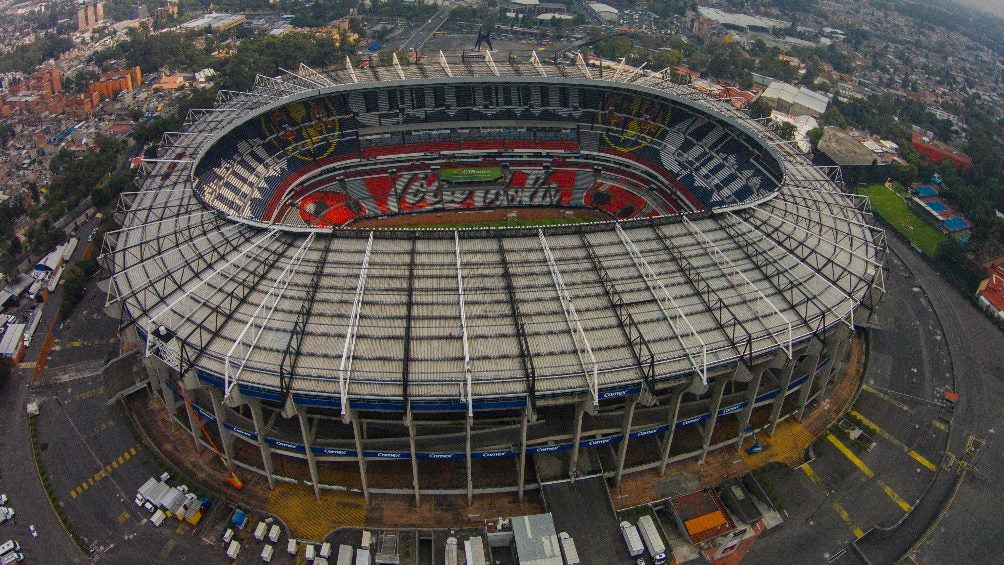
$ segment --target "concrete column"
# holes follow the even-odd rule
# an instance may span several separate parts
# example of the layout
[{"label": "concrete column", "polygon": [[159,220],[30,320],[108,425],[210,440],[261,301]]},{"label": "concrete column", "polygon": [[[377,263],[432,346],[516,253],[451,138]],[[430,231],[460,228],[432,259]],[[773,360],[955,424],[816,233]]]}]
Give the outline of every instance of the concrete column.
[{"label": "concrete column", "polygon": [[345,415],[350,420],[352,425],[359,469],[362,488],[366,504],[370,503],[366,471],[366,461],[363,452],[361,441],[360,426],[358,420],[358,413],[349,407]]},{"label": "concrete column", "polygon": [[833,330],[826,340],[825,350],[831,361],[821,374],[816,378],[819,381],[818,390],[825,390],[829,383],[833,375],[838,369],[837,365],[839,364],[846,346],[850,337],[848,328],[842,326]]},{"label": "concrete column", "polygon": [[187,406],[185,411],[188,417],[189,429],[192,436],[194,446],[197,453],[201,452],[202,447],[199,441],[199,437],[201,433],[201,430],[195,416],[194,410],[189,409]]},{"label": "concrete column", "polygon": [[413,475],[413,485],[416,507],[420,507],[420,490],[419,475],[416,450],[416,430],[411,411],[409,401],[407,410],[405,416],[405,424],[408,428],[409,440],[409,444]]},{"label": "concrete column", "polygon": [[769,368],[767,363],[753,370],[753,377],[748,387],[746,400],[747,404],[740,414],[738,420],[740,440],[737,443],[737,451],[741,451],[743,446],[743,439],[745,436],[745,430],[749,425],[752,413],[754,409],[757,395],[762,379],[763,373]]},{"label": "concrete column", "polygon": [[472,474],[471,451],[471,438],[472,416],[468,415],[465,421],[465,455],[466,463],[467,485],[467,496],[468,506],[472,505],[473,501],[473,485]]},{"label": "concrete column", "polygon": [[265,442],[266,432],[260,400],[252,398],[249,398],[247,403],[251,412],[258,445],[260,449],[264,468],[270,489],[275,487],[275,481],[271,452],[271,448]]},{"label": "concrete column", "polygon": [[704,435],[701,455],[698,461],[699,464],[703,464],[711,444],[714,430],[718,417],[718,413],[723,395],[725,386],[731,378],[718,378],[714,385],[713,384],[709,418],[704,426],[703,435]]},{"label": "concrete column", "polygon": [[524,408],[521,424],[520,441],[520,447],[518,477],[518,500],[522,503],[524,496],[525,476],[526,458],[527,452],[526,448],[528,423],[529,419],[529,408]]},{"label": "concrete column", "polygon": [[786,396],[787,390],[792,378],[797,362],[793,359],[787,361],[784,366],[780,369],[779,388],[778,394],[775,398],[773,404],[767,432],[768,436],[773,436],[776,429]]},{"label": "concrete column", "polygon": [[822,355],[822,344],[819,340],[813,339],[808,346],[806,352],[807,356],[805,361],[802,365],[808,374],[807,380],[803,382],[799,390],[797,420],[801,422],[803,418],[809,400],[816,375],[818,366]]},{"label": "concrete column", "polygon": [[233,435],[224,425],[226,423],[228,415],[225,409],[222,405],[221,399],[222,391],[213,387],[206,387],[210,396],[221,444],[228,466],[233,467],[233,444],[234,440]]},{"label": "concrete column", "polygon": [[622,428],[622,439],[618,454],[618,459],[616,473],[614,482],[615,486],[619,486],[621,479],[627,451],[629,443],[629,437],[631,428],[633,421],[633,416],[638,400],[637,395],[628,400],[627,412],[624,419],[624,424]]},{"label": "concrete column", "polygon": [[305,449],[305,453],[316,499],[320,500],[319,475],[315,456],[312,450],[313,438],[310,428],[309,420],[306,412],[306,408],[302,406],[297,406],[296,411],[300,426],[302,439]]},{"label": "concrete column", "polygon": [[174,430],[175,424],[174,420],[177,410],[177,400],[168,378],[164,371],[153,369],[148,369],[153,377],[158,382],[162,398],[169,415],[168,420]]},{"label": "concrete column", "polygon": [[584,412],[584,401],[580,401],[575,404],[575,410],[572,452],[570,462],[569,473],[570,477],[576,469],[579,455],[579,445],[581,438],[582,425]]},{"label": "concrete column", "polygon": [[681,387],[673,393],[668,413],[667,422],[669,426],[664,439],[660,465],[659,470],[659,475],[663,477],[667,465],[674,435],[680,407],[683,395],[686,389],[685,387]]}]

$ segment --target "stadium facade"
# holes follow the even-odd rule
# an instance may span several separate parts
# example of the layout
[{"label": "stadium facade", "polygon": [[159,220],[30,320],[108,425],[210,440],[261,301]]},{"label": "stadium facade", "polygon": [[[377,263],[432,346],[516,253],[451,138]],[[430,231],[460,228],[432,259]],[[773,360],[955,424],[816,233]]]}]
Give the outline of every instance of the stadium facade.
[{"label": "stadium facade", "polygon": [[[561,453],[571,472],[585,455],[599,459],[606,474],[619,482],[623,473],[665,466],[721,448],[739,449],[753,430],[772,433],[782,418],[800,418],[841,372],[858,307],[881,288],[884,239],[861,202],[849,196],[827,170],[815,168],[763,123],[663,76],[634,69],[548,63],[439,55],[427,63],[317,72],[304,66],[279,78],[259,77],[252,92],[221,92],[215,108],[191,111],[185,131],[167,134],[157,159],[148,159],[139,190],[124,196],[117,214],[120,229],[107,235],[101,261],[111,274],[108,305],[121,308],[124,337],[144,350],[156,393],[200,445],[200,419],[231,462],[276,480],[299,480],[314,487],[411,494],[517,492],[536,487],[528,468],[536,454]],[[407,214],[416,225],[428,218],[464,219],[484,209],[601,213],[603,221],[512,227],[383,227]]]}]

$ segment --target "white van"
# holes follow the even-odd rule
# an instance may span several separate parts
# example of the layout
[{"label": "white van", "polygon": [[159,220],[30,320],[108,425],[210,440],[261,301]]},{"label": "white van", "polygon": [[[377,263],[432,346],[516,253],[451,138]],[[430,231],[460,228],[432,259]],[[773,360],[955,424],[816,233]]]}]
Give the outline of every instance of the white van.
[{"label": "white van", "polygon": [[267,524],[264,522],[259,522],[254,532],[254,538],[259,541],[263,540],[266,534],[267,528]]},{"label": "white van", "polygon": [[234,529],[228,528],[223,534],[222,539],[224,544],[228,544],[232,541],[235,534]]},{"label": "white van", "polygon": [[321,546],[319,553],[320,557],[322,557],[326,559],[331,556],[331,551],[332,547],[330,542],[324,542]]},{"label": "white van", "polygon": [[276,543],[278,541],[281,531],[279,525],[273,524],[270,529],[268,536],[268,538],[272,543]]},{"label": "white van", "polygon": [[264,563],[269,563],[271,560],[274,552],[273,545],[265,545],[260,555],[261,559]]},{"label": "white van", "polygon": [[290,538],[287,543],[287,553],[290,555],[296,555],[297,551],[297,543],[294,538]]},{"label": "white van", "polygon": [[312,543],[310,544],[306,544],[305,549],[305,559],[308,561],[313,561],[315,557],[315,547]]}]

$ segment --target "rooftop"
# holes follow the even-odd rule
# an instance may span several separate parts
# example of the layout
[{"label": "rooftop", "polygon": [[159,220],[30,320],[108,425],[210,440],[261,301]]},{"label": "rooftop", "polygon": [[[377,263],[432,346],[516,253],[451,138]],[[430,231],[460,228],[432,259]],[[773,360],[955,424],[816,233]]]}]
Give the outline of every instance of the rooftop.
[{"label": "rooftop", "polygon": [[519,561],[522,565],[562,565],[563,561],[553,519],[550,513],[515,517],[511,519]]},{"label": "rooftop", "polygon": [[824,134],[818,143],[818,149],[839,166],[869,166],[876,160],[874,153],[848,134],[839,128],[827,125],[824,129]]}]

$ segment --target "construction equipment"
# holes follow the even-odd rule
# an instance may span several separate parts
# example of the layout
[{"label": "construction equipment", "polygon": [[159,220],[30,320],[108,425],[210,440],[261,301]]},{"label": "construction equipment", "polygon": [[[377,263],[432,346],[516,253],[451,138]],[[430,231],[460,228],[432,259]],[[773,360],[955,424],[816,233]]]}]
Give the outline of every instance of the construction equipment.
[{"label": "construction equipment", "polygon": [[182,386],[179,386],[178,389],[186,407],[186,409],[198,425],[211,448],[217,455],[229,474],[225,481],[237,490],[243,489],[243,483],[237,476],[224,455],[221,452],[204,426],[198,413],[195,412]]}]

